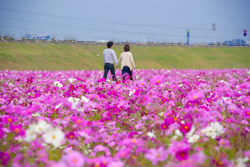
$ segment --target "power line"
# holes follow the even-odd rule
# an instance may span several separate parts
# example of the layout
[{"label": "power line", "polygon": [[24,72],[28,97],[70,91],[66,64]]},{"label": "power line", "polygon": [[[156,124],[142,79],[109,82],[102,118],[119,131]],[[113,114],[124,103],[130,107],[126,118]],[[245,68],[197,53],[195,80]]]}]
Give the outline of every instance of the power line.
[{"label": "power line", "polygon": [[[0,7],[1,10],[16,12],[28,14],[40,15],[43,16],[59,18],[64,19],[76,20],[83,21],[96,22],[101,23],[112,24],[116,24],[133,26],[150,27],[158,28],[173,29],[180,29],[187,30],[185,29],[200,30],[210,30],[212,29],[204,28],[198,28],[190,27],[192,28],[180,27],[172,27],[166,26],[152,25],[140,24],[136,24],[120,22],[105,21],[89,19],[78,18],[63,16],[53,15],[41,13],[30,12],[28,11],[23,11],[11,9],[3,8]],[[237,30],[221,29],[217,29],[217,31],[243,31],[241,30]]]},{"label": "power line", "polygon": [[79,26],[74,26],[66,25],[51,23],[35,21],[26,20],[24,19],[20,19],[8,17],[1,17],[0,15],[0,18],[5,19],[20,21],[28,22],[32,23],[41,24],[51,25],[53,26],[68,27],[78,29],[94,30],[101,31],[111,32],[124,33],[137,34],[146,35],[163,36],[181,37],[185,37],[184,36],[178,35],[172,35],[160,34],[146,33],[138,32],[124,31],[110,30],[94,28]]}]

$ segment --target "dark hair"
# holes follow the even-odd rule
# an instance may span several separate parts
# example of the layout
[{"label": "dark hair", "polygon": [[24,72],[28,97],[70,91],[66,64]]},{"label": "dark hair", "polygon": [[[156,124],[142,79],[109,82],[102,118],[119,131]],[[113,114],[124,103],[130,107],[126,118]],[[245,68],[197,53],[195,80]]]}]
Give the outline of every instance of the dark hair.
[{"label": "dark hair", "polygon": [[111,42],[110,40],[107,44],[107,47],[110,48],[113,44],[112,40]]},{"label": "dark hair", "polygon": [[125,44],[124,49],[125,53],[126,52],[130,51],[130,47],[129,44]]}]

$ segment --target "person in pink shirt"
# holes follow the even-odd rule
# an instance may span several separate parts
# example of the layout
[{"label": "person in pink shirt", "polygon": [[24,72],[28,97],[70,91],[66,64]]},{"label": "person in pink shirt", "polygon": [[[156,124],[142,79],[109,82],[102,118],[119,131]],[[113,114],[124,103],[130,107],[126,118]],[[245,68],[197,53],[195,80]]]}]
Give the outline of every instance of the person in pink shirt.
[{"label": "person in pink shirt", "polygon": [[125,79],[126,75],[129,75],[130,76],[130,80],[133,80],[132,74],[132,70],[135,69],[136,69],[135,64],[134,62],[132,53],[130,52],[130,48],[129,44],[125,44],[124,48],[124,52],[122,53],[121,54],[118,61],[116,65],[116,69],[117,68],[119,63],[121,62],[121,66],[123,78],[123,80]]}]

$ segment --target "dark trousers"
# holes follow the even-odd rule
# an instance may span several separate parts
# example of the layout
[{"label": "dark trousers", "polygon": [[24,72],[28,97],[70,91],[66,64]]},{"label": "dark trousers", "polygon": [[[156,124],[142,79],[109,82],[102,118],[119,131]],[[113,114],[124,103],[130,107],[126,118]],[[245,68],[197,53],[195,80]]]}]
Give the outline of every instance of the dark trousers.
[{"label": "dark trousers", "polygon": [[104,74],[103,78],[107,79],[107,76],[110,69],[112,76],[113,80],[115,80],[115,72],[114,65],[109,63],[105,63],[104,68]]},{"label": "dark trousers", "polygon": [[127,66],[124,66],[122,70],[123,81],[125,79],[126,75],[125,76],[126,73],[129,74],[130,78],[130,80],[133,80],[132,75],[132,70],[129,70],[131,69]]}]

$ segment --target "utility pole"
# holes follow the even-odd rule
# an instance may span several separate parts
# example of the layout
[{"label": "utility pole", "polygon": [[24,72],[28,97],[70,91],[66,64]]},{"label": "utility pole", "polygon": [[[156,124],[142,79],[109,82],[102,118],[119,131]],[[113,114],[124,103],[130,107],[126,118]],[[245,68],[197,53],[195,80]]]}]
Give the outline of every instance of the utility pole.
[{"label": "utility pole", "polygon": [[[215,43],[214,39],[214,33],[216,24],[214,22],[212,25],[212,30],[213,30],[212,35],[212,39]],[[215,45],[216,45],[217,44],[215,44]]]}]

